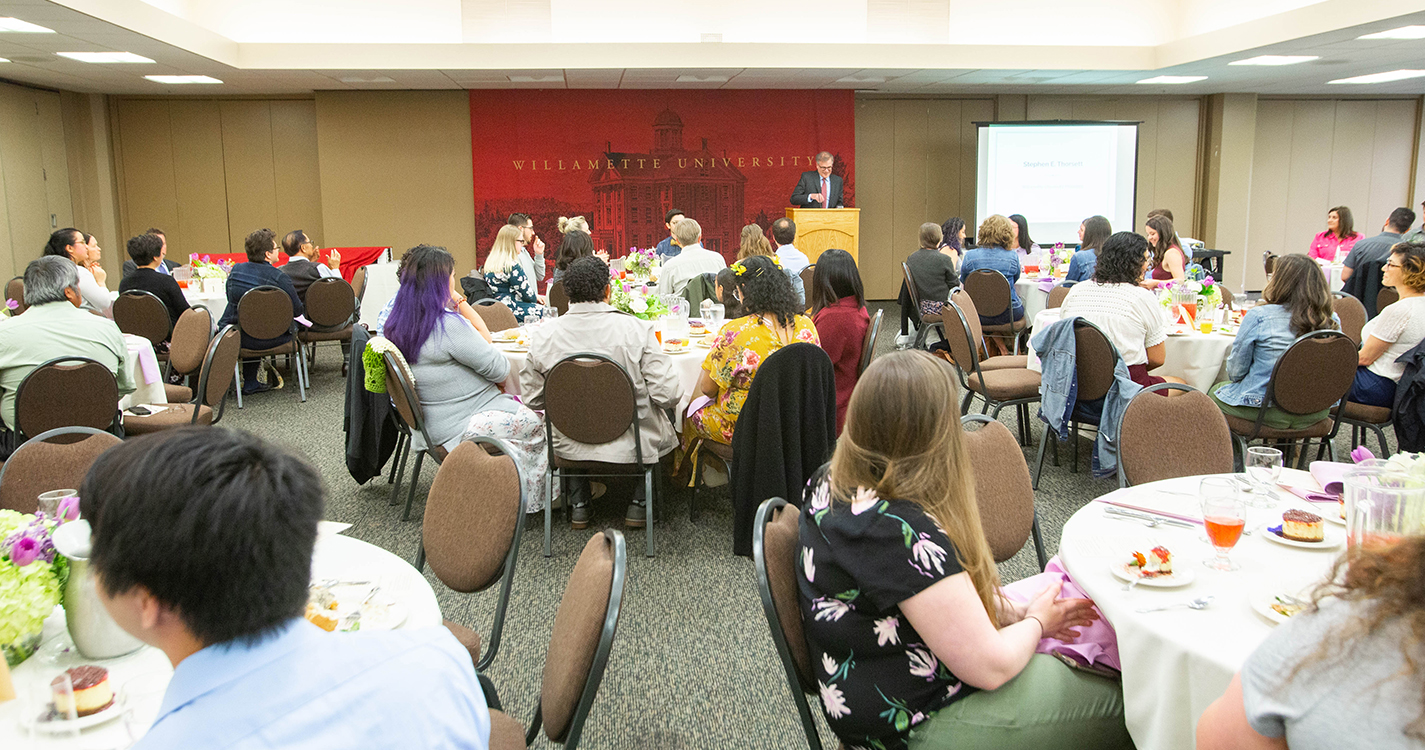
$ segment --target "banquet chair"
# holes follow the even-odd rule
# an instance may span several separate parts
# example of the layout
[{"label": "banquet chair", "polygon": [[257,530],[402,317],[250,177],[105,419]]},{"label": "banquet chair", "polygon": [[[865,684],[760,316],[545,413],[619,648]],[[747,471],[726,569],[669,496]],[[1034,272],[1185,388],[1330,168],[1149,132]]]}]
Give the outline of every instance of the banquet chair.
[{"label": "banquet chair", "polygon": [[[1076,474],[1078,470],[1079,430],[1081,424],[1088,424],[1100,430],[1105,429],[1100,418],[1094,418],[1079,411],[1080,404],[1104,398],[1115,382],[1115,371],[1120,355],[1102,330],[1086,319],[1076,317],[1074,321],[1075,335],[1076,402],[1069,418],[1070,439],[1072,454],[1070,470]],[[1032,488],[1037,490],[1048,442],[1053,439],[1057,445],[1058,437],[1046,422],[1041,437]],[[1107,429],[1116,430],[1111,424]]]},{"label": "banquet chair", "polygon": [[1365,445],[1368,439],[1367,432],[1373,432],[1377,438],[1380,451],[1378,458],[1389,458],[1390,452],[1383,428],[1393,425],[1393,409],[1389,407],[1381,407],[1362,404],[1347,400],[1340,409],[1333,407],[1333,414],[1338,414],[1340,421],[1351,426],[1351,446],[1353,450],[1358,446]]},{"label": "banquet chair", "polygon": [[11,510],[26,514],[35,513],[40,494],[59,488],[78,488],[93,462],[100,454],[121,442],[120,438],[108,432],[88,427],[62,427],[40,433],[14,451],[0,470],[0,510]]},{"label": "banquet chair", "polygon": [[366,288],[367,270],[367,266],[361,266],[354,271],[351,282],[351,285],[356,296],[358,304],[364,299],[364,293]]},{"label": "banquet chair", "polygon": [[[185,382],[203,366],[212,335],[212,319],[208,309],[198,306],[183,312],[174,326],[170,343],[167,367],[169,373],[184,376]],[[190,386],[165,383],[166,400],[171,403],[182,403],[192,401],[193,391]]]},{"label": "banquet chair", "polygon": [[981,367],[979,354],[969,320],[975,311],[965,311],[952,296],[943,311],[946,338],[965,394],[960,410],[962,415],[967,413],[975,397],[979,396],[984,402],[981,414],[992,408],[991,416],[996,419],[1004,406],[1014,406],[1017,413],[1021,444],[1028,444],[1028,405],[1039,401],[1040,374],[1026,368],[1010,368],[987,370]]},{"label": "banquet chair", "polygon": [[92,359],[81,357],[59,357],[41,364],[24,377],[16,391],[15,412],[17,443],[56,428],[78,426],[113,432],[119,425],[118,401],[120,397],[115,376],[106,366]]},{"label": "banquet chair", "polygon": [[[984,532],[996,562],[1000,563],[1015,557],[1032,534],[1040,571],[1046,567],[1047,559],[1027,464],[1012,434],[1004,424],[985,415],[965,415],[961,420],[966,451],[975,471],[975,494]],[[981,425],[973,431],[969,429],[972,424]]]},{"label": "banquet chair", "polygon": [[[1234,471],[1232,436],[1222,411],[1208,395],[1183,384],[1161,383],[1144,389],[1134,396],[1125,411],[1118,429],[1118,458],[1117,473],[1120,488],[1177,477],[1227,473]],[[1162,398],[1159,393],[1173,390],[1184,392],[1180,397]],[[1183,434],[1193,435],[1191,442],[1180,438]]]},{"label": "banquet chair", "polygon": [[549,285],[547,298],[550,306],[556,310],[560,316],[567,313],[569,305],[569,300],[562,281],[553,282]]},{"label": "banquet chair", "polygon": [[[1011,287],[1005,276],[996,271],[984,269],[972,272],[962,279],[962,286],[974,301],[981,315],[992,318],[1010,312],[1013,300]],[[1008,334],[1013,340],[1013,353],[1017,355],[1019,351],[1019,337],[1026,329],[1030,321],[1025,316],[1018,321],[989,325],[980,324],[983,334]]]},{"label": "banquet chair", "polygon": [[418,434],[422,441],[422,447],[416,449],[416,460],[410,479],[406,503],[401,520],[408,521],[421,472],[424,458],[428,455],[440,466],[448,455],[446,449],[432,440],[427,432],[423,410],[414,387],[414,378],[404,357],[399,351],[387,351],[382,353],[385,365],[387,391],[396,410],[400,427],[405,434],[405,448],[397,463],[396,479],[389,503],[394,505],[398,500],[406,463],[415,444],[415,438]]},{"label": "banquet chair", "polygon": [[1230,309],[1233,305],[1235,301],[1235,294],[1224,284],[1219,284],[1218,286],[1224,307]]},{"label": "banquet chair", "polygon": [[811,306],[811,290],[813,287],[813,283],[815,263],[812,263],[803,268],[799,273],[799,277],[802,283],[805,297],[806,309],[810,312]]},{"label": "banquet chair", "polygon": [[1333,311],[1339,319],[1340,329],[1357,346],[1361,345],[1363,327],[1366,321],[1366,310],[1359,300],[1352,296],[1341,292],[1334,292],[1332,302]]},{"label": "banquet chair", "polygon": [[[641,476],[644,482],[646,505],[646,557],[654,557],[655,479],[659,464],[659,456],[644,457],[636,389],[624,368],[607,356],[591,353],[579,353],[565,357],[554,364],[545,375],[545,420],[549,468],[545,514],[544,556],[551,556],[552,507],[555,482],[572,475],[568,470],[577,470],[580,477]],[[630,463],[614,463],[565,459],[555,452],[555,429],[570,440],[587,445],[599,445],[614,441],[632,429],[635,444]]]},{"label": "banquet chair", "polygon": [[114,301],[112,307],[113,320],[123,333],[134,335],[147,339],[154,347],[160,361],[167,359],[168,355],[158,349],[163,342],[169,339],[172,327],[168,309],[160,299],[151,292],[140,290],[130,290],[121,293]]},{"label": "banquet chair", "polygon": [[1278,256],[1268,251],[1263,254],[1264,271],[1267,278],[1269,280],[1273,273]]},{"label": "banquet chair", "polygon": [[780,660],[810,750],[822,750],[821,740],[807,697],[819,695],[819,688],[805,639],[798,597],[797,566],[796,558],[799,535],[799,508],[778,497],[766,499],[758,508],[754,524],[753,557],[759,595],[775,648]]},{"label": "banquet chair", "polygon": [[199,376],[196,395],[189,403],[171,403],[162,411],[146,416],[128,415],[123,419],[126,435],[140,435],[183,426],[216,424],[225,412],[226,396],[231,386],[240,347],[240,335],[234,325],[224,327],[212,340],[206,352]]},{"label": "banquet chair", "polygon": [[981,354],[979,365],[981,369],[986,371],[1003,369],[1026,368],[1028,364],[1028,354],[1015,355],[1011,354],[988,357],[983,356],[985,349],[979,316],[973,300],[961,286],[951,291],[950,299],[958,304],[965,314],[975,345],[977,354]]},{"label": "banquet chair", "polygon": [[5,295],[7,303],[12,301],[17,304],[12,311],[12,315],[18,315],[24,313],[28,306],[24,303],[24,291],[23,276],[16,276],[7,282],[5,289]]},{"label": "banquet chair", "polygon": [[1050,291],[1047,298],[1045,309],[1056,309],[1061,307],[1064,299],[1069,293],[1071,286],[1063,284],[1060,284],[1053,287]]},{"label": "banquet chair", "polygon": [[571,574],[555,617],[543,673],[540,696],[531,725],[527,731],[517,720],[497,708],[490,710],[489,750],[506,750],[529,747],[538,736],[542,727],[550,742],[561,743],[569,750],[576,750],[607,665],[620,618],[627,568],[625,540],[619,530],[607,529],[590,538]]},{"label": "banquet chair", "polygon": [[[305,316],[314,325],[309,329],[298,329],[298,339],[306,345],[309,366],[314,365],[317,345],[322,342],[335,342],[344,349],[350,345],[357,309],[355,293],[350,284],[339,278],[319,278],[310,285],[304,297]],[[346,373],[345,357],[343,357],[343,377]]]},{"label": "banquet chair", "polygon": [[921,301],[918,287],[907,263],[901,262],[906,295],[910,303],[909,310],[903,310],[902,317],[910,322],[915,329],[912,348],[925,348],[925,341],[932,327],[940,326],[941,322],[940,315],[921,316]]},{"label": "banquet chair", "polygon": [[[292,302],[288,294],[277,286],[261,285],[244,292],[238,303],[237,323],[240,333],[250,338],[264,340],[290,335],[289,340],[276,346],[264,349],[241,348],[239,352],[239,362],[233,366],[239,369],[242,362],[282,355],[291,355],[295,360],[301,402],[306,402],[307,370],[301,342],[297,336],[298,325],[295,320]],[[244,408],[240,375],[235,371],[235,385],[238,409]]]},{"label": "banquet chair", "polygon": [[1378,293],[1376,299],[1376,315],[1379,315],[1385,308],[1399,300],[1399,295],[1396,289],[1392,287],[1385,287],[1383,286]]},{"label": "banquet chair", "polygon": [[518,327],[519,324],[510,308],[497,300],[491,299],[485,299],[477,302],[473,307],[475,311],[484,321],[492,333]]},{"label": "banquet chair", "polygon": [[883,318],[884,309],[878,309],[868,325],[866,334],[864,338],[862,351],[857,371],[859,377],[875,358],[875,344]]},{"label": "banquet chair", "polygon": [[1304,415],[1337,407],[1339,415],[1354,380],[1358,358],[1357,348],[1344,333],[1329,330],[1312,332],[1297,338],[1279,358],[1268,381],[1262,406],[1255,421],[1224,415],[1239,450],[1239,460],[1244,458],[1248,444],[1257,440],[1301,445],[1299,465],[1305,469],[1307,448],[1312,441],[1320,441],[1319,454],[1328,453],[1334,461],[1334,449],[1331,444],[1339,428],[1340,416],[1329,416],[1303,429],[1285,431],[1263,425],[1267,407],[1275,406],[1292,415]]},{"label": "banquet chair", "polygon": [[[422,523],[421,540],[415,567],[422,572],[427,561],[436,577],[450,589],[467,594],[483,591],[497,583],[501,584],[487,648],[483,654],[479,633],[446,619],[445,625],[469,651],[476,670],[484,673],[498,652],[516,567],[527,500],[524,489],[524,477],[509,445],[495,438],[478,437],[457,446],[440,466],[430,489]],[[492,455],[486,448],[498,450]]]}]

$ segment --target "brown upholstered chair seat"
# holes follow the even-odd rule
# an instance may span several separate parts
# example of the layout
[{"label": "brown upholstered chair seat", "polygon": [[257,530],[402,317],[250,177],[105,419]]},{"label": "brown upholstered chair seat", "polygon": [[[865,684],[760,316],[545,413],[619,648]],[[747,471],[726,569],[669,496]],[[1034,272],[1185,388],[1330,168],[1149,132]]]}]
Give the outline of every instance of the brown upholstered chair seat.
[{"label": "brown upholstered chair seat", "polygon": [[981,324],[981,329],[984,334],[1006,334],[1017,333],[1024,330],[1027,325],[1027,320],[1023,318],[1013,323],[997,324]]},{"label": "brown upholstered chair seat", "polygon": [[712,440],[705,440],[702,445],[713,454],[726,462],[730,462],[733,457],[733,451],[732,446]]},{"label": "brown upholstered chair seat", "polygon": [[294,338],[290,341],[274,347],[266,349],[254,349],[242,348],[240,351],[240,358],[245,359],[288,354],[294,354],[298,352],[298,341]]},{"label": "brown upholstered chair seat", "polygon": [[347,326],[341,329],[333,331],[325,331],[305,330],[300,333],[300,337],[303,341],[310,342],[333,341],[345,341],[350,340],[352,333],[352,326]]},{"label": "brown upholstered chair seat", "polygon": [[1002,369],[985,372],[969,374],[967,381],[971,389],[998,401],[1021,399],[1034,397],[1039,393],[1041,378],[1040,373],[1024,369]]},{"label": "brown upholstered chair seat", "polygon": [[930,313],[922,316],[922,322],[926,325],[934,324],[943,322],[943,318],[941,313]]},{"label": "brown upholstered chair seat", "polygon": [[446,628],[455,636],[457,640],[470,654],[472,665],[478,665],[481,653],[481,638],[480,633],[447,619],[442,621]]},{"label": "brown upholstered chair seat", "polygon": [[193,392],[191,387],[172,384],[164,384],[167,403],[182,403],[191,402],[193,398]]},{"label": "brown upholstered chair seat", "polygon": [[1028,355],[1002,355],[981,360],[979,364],[982,371],[1010,369],[1026,369],[1028,365]]},{"label": "brown upholstered chair seat", "polygon": [[489,713],[491,724],[489,742],[488,746],[490,750],[521,750],[526,747],[525,740],[525,729],[519,721],[499,710],[491,709]]},{"label": "brown upholstered chair seat", "polygon": [[[624,464],[620,463],[611,463],[596,461],[580,461],[561,458],[556,455],[554,464],[557,468],[566,469],[585,469],[602,473],[609,473],[613,474],[624,473],[631,475],[641,475],[644,469],[633,463]],[[653,466],[657,463],[650,463],[649,466]]]},{"label": "brown upholstered chair seat", "polygon": [[127,435],[139,435],[192,424],[201,425],[212,424],[213,410],[205,405],[197,405],[198,413],[196,422],[193,421],[194,404],[184,404],[170,404],[163,411],[147,416],[135,416],[126,413],[124,417],[124,430]]},{"label": "brown upholstered chair seat", "polygon": [[1373,424],[1386,424],[1392,421],[1392,412],[1391,408],[1373,406],[1347,401],[1341,416],[1346,419]]},{"label": "brown upholstered chair seat", "polygon": [[[1291,440],[1326,437],[1331,434],[1334,419],[1328,418],[1300,430],[1282,430],[1263,425],[1257,434],[1257,438],[1270,440],[1274,439]],[[1242,419],[1229,414],[1224,414],[1230,429],[1234,434],[1243,435],[1251,435],[1255,427],[1255,421]]]}]

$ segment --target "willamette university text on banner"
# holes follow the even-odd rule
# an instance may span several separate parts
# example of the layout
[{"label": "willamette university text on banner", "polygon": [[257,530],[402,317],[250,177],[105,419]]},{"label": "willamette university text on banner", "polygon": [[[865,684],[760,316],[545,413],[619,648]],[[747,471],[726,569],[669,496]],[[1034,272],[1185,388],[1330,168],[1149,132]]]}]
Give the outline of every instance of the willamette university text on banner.
[{"label": "willamette university text on banner", "polygon": [[846,206],[854,206],[854,93],[848,90],[471,90],[470,94],[475,212],[479,255],[483,260],[497,232],[512,212],[530,214],[552,260],[561,238],[555,227],[558,217],[582,215],[588,220],[595,246],[618,258],[631,247],[650,248],[667,236],[663,215],[671,208],[679,208],[702,225],[705,246],[734,260],[742,226],[755,222],[765,229],[784,213],[801,173],[815,168],[813,156],[823,150],[835,155],[835,172],[844,179]]}]

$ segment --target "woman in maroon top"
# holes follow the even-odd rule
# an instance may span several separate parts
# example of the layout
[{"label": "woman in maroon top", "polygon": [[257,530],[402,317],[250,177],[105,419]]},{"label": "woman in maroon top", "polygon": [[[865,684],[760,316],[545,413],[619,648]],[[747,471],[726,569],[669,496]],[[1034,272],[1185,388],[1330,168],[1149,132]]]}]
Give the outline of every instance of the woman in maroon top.
[{"label": "woman in maroon top", "polygon": [[822,347],[834,364],[837,408],[837,435],[842,430],[849,401],[857,380],[864,339],[869,323],[861,278],[853,257],[844,249],[828,249],[816,259],[811,286],[807,292],[813,311],[813,319]]},{"label": "woman in maroon top", "polygon": [[1172,220],[1163,215],[1156,215],[1149,218],[1145,225],[1145,232],[1152,257],[1152,266],[1149,278],[1143,281],[1141,285],[1151,290],[1156,288],[1158,283],[1164,281],[1182,281],[1186,275],[1187,256],[1175,231]]}]

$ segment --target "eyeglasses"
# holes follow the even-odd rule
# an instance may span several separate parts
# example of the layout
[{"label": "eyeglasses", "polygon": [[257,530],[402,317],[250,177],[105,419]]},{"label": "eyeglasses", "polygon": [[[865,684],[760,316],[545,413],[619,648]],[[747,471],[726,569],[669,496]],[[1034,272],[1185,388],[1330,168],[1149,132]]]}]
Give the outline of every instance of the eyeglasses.
[{"label": "eyeglasses", "polygon": [[1398,268],[1402,267],[1401,264],[1394,261],[1388,261],[1383,267],[1390,268]]}]

